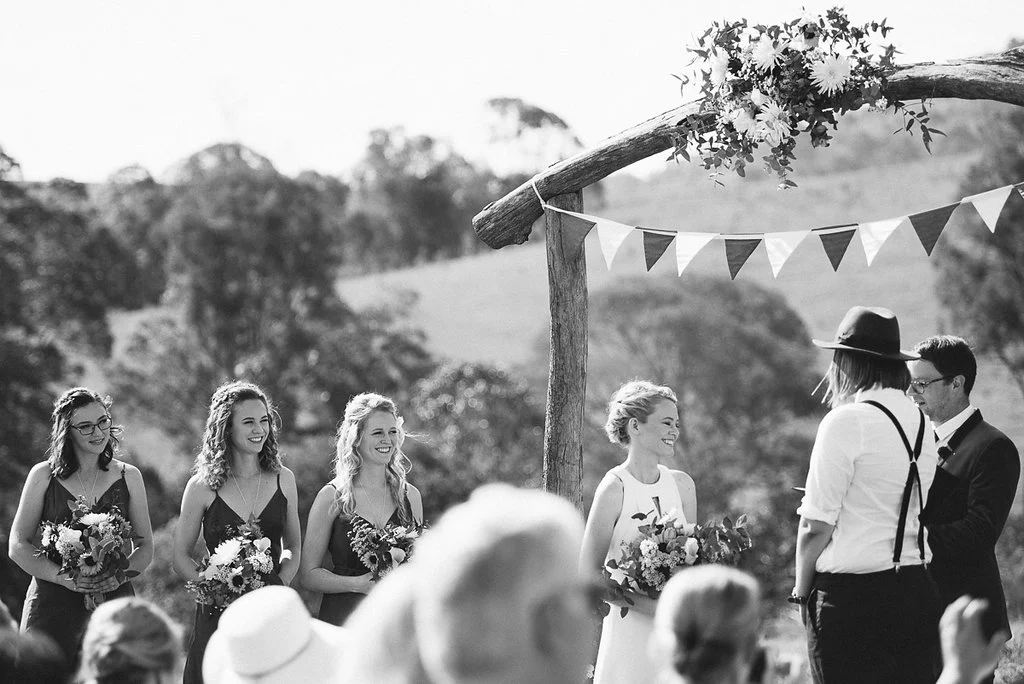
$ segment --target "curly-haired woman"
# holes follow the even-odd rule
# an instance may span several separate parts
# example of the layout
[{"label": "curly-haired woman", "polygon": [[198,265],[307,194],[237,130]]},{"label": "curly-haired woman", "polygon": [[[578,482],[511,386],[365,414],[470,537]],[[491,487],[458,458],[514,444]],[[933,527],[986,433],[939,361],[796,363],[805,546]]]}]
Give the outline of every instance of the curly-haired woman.
[{"label": "curly-haired woman", "polygon": [[35,551],[41,521],[68,522],[72,513],[68,503],[84,497],[88,504],[109,504],[117,507],[132,525],[136,549],[130,558],[129,571],[137,572],[146,568],[153,558],[152,531],[144,482],[139,469],[115,458],[121,428],[112,423],[110,400],[87,388],[77,387],[66,391],[55,401],[47,460],[34,466],[27,477],[9,537],[9,556],[32,577],[22,617],[21,631],[40,631],[54,639],[64,653],[70,667],[75,667],[80,641],[89,616],[85,594],[102,594],[104,599],[135,595],[131,583],[118,580],[110,571],[74,579],[60,574],[58,565]]},{"label": "curly-haired woman", "polygon": [[[308,519],[302,559],[301,581],[305,587],[324,594],[318,618],[336,625],[341,625],[373,586],[371,573],[352,549],[349,537],[356,517],[381,529],[386,525],[420,525],[423,518],[420,492],[406,480],[410,462],[401,449],[404,438],[403,421],[393,401],[379,394],[363,393],[350,399],[338,430],[335,463],[335,478],[321,489],[312,506]],[[325,553],[332,559],[328,567],[324,566]]]},{"label": "curly-haired woman", "polygon": [[[235,534],[239,525],[255,519],[271,544],[274,571],[264,578],[267,584],[289,584],[297,572],[301,545],[295,478],[292,472],[282,465],[278,450],[277,415],[263,390],[251,383],[236,381],[222,386],[213,394],[201,449],[193,467],[194,474],[187,484],[183,496],[180,516],[175,530],[173,554],[175,571],[186,580],[196,580],[200,576],[191,555],[201,532],[208,553],[212,553],[218,545]],[[194,627],[189,645],[184,674],[184,684],[201,682],[202,657],[210,637],[217,627],[220,614],[208,607],[197,605]]]}]

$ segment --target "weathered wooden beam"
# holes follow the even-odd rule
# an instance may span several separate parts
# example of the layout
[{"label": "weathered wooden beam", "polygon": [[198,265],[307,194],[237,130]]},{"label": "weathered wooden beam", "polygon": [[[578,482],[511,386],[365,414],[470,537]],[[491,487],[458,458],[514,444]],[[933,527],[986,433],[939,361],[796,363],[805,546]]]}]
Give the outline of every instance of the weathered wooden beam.
[{"label": "weathered wooden beam", "polygon": [[[574,246],[564,243],[561,225],[564,215],[548,210],[546,217],[546,236],[550,316],[551,324],[548,387],[545,422],[543,476],[545,489],[566,498],[582,511],[582,429],[587,368],[588,302],[585,250],[578,243]],[[551,198],[548,203],[563,209],[579,212],[583,210],[582,192],[576,192]]]},{"label": "weathered wooden beam", "polygon": [[[889,76],[884,95],[890,99],[909,101],[927,98],[983,99],[1024,106],[1024,48],[1017,48],[1000,54],[936,63],[913,64],[896,68]],[[663,113],[607,139],[592,148],[550,167],[532,179],[544,197],[577,192],[618,170],[672,147],[671,132],[679,121],[688,115],[698,113],[700,102],[694,101]],[[474,229],[484,242],[494,249],[526,242],[533,222],[541,216],[542,209],[529,180],[507,195],[484,208],[473,220]]]}]

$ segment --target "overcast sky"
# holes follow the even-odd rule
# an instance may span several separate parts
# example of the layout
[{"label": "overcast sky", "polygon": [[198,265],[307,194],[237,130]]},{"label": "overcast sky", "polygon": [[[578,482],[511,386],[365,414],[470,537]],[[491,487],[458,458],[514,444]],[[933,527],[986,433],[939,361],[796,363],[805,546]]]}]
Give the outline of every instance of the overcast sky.
[{"label": "overcast sky", "polygon": [[[647,0],[402,0],[306,2],[223,1],[113,2],[41,0],[0,4],[0,146],[21,162],[26,179],[60,176],[94,182],[127,165],[138,162],[157,175],[178,159],[218,141],[242,142],[267,156],[286,174],[309,169],[342,174],[359,159],[372,128],[402,125],[409,131],[446,138],[467,149],[481,136],[482,105],[489,97],[517,96],[562,116],[589,144],[681,103],[673,73],[684,70],[686,46],[714,20],[746,17],[754,22],[777,23],[800,16],[802,5],[822,11],[835,2]],[[1012,36],[1024,37],[1024,4],[1021,0],[923,1],[854,0],[846,5],[852,21],[862,23],[885,17],[896,30],[888,37],[904,53],[900,62],[938,61],[1002,50]]]}]

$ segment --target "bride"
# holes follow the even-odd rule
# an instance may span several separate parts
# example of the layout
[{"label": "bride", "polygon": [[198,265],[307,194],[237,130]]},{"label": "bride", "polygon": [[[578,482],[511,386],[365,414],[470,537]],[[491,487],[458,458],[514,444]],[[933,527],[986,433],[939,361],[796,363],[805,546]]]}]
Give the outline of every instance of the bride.
[{"label": "bride", "polygon": [[[610,400],[605,430],[610,440],[628,450],[626,460],[608,472],[597,487],[586,525],[581,554],[580,568],[587,572],[603,569],[606,562],[619,557],[623,542],[628,542],[638,534],[638,527],[660,514],[675,510],[685,517],[685,523],[696,519],[696,498],[694,482],[686,473],[670,469],[659,462],[672,459],[679,428],[677,397],[670,388],[643,381],[632,381],[619,388]],[[647,643],[652,630],[655,601],[645,595],[631,594],[632,605],[624,618],[614,605],[603,623],[594,679],[594,684],[611,684],[627,681],[642,684],[655,681],[656,674],[647,657]],[[637,512],[647,515],[645,521],[631,517]]]}]

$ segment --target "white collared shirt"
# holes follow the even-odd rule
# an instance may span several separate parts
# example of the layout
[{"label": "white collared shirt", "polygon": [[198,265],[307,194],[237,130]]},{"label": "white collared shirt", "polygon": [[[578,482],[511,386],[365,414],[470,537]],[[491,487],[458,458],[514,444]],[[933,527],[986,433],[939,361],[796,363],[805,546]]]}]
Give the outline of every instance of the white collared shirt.
[{"label": "white collared shirt", "polygon": [[967,405],[969,406],[948,420],[940,424],[935,426],[935,434],[938,445],[945,445],[956,430],[960,428],[970,417],[978,409],[972,405]]},{"label": "white collared shirt", "polygon": [[[863,574],[891,569],[901,501],[909,470],[909,459],[906,448],[891,420],[878,408],[862,402],[870,399],[879,402],[895,414],[913,448],[919,430],[921,413],[905,394],[895,389],[871,389],[858,392],[854,402],[837,407],[828,413],[820,424],[811,455],[805,493],[797,514],[835,526],[833,535],[814,566],[818,572]],[[918,494],[914,491],[907,518],[900,564],[917,566],[921,562],[917,539],[920,509]],[[922,492],[926,498],[937,468],[937,447],[931,436],[933,427],[925,417],[925,433],[918,463]],[[925,543],[926,560],[932,554]]]}]

